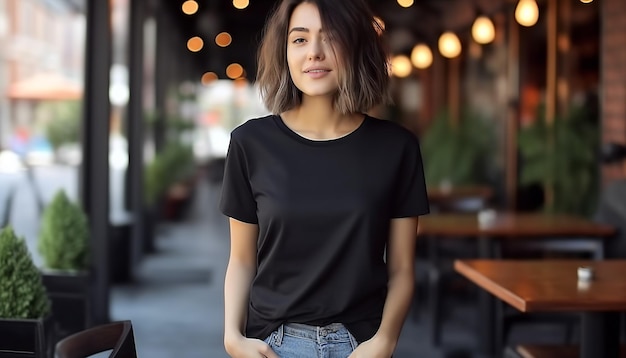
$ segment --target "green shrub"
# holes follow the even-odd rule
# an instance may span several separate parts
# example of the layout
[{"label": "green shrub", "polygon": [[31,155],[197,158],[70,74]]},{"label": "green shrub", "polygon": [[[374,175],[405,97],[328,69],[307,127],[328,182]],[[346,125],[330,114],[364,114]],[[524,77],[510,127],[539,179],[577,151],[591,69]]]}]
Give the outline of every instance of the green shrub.
[{"label": "green shrub", "polygon": [[82,209],[76,204],[70,201],[64,191],[60,190],[55,195],[52,201],[46,208],[43,214],[43,218],[41,230],[39,237],[38,246],[39,251],[44,261],[44,266],[49,269],[66,270],[83,270],[87,268],[89,263],[89,233],[88,220]]},{"label": "green shrub", "polygon": [[190,177],[193,173],[195,164],[193,150],[190,146],[181,144],[177,142],[171,142],[145,167],[144,182],[144,188],[145,202],[150,205],[155,203],[158,198],[165,193],[168,188],[177,182]]},{"label": "green shrub", "polygon": [[0,233],[0,317],[11,319],[37,319],[45,316],[51,309],[45,288],[42,283],[40,272],[34,264],[23,237],[19,239],[10,227],[6,227]]},{"label": "green shrub", "polygon": [[522,159],[520,177],[520,185],[527,185],[537,183],[542,184],[545,190],[550,192],[551,200],[544,203],[544,210],[549,212],[570,213],[590,216],[595,211],[599,185],[599,167],[597,154],[599,150],[600,133],[597,125],[590,121],[586,109],[581,107],[572,106],[566,116],[555,117],[553,124],[546,123],[543,107],[541,107],[536,121],[527,127],[521,128],[518,138],[518,143]]},{"label": "green shrub", "polygon": [[46,109],[50,112],[52,117],[45,128],[47,137],[51,144],[55,149],[64,144],[73,143],[77,143],[80,141],[81,119],[80,101],[65,101],[63,102],[46,104]]},{"label": "green shrub", "polygon": [[421,139],[421,145],[426,183],[430,186],[436,187],[446,182],[454,186],[465,185],[476,185],[488,183],[489,174],[494,168],[494,154],[496,147],[494,124],[471,109],[466,109],[462,113],[458,123],[453,122],[448,112],[444,110],[437,115]]},{"label": "green shrub", "polygon": [[144,200],[147,205],[151,205],[155,204],[162,193],[164,184],[164,178],[166,174],[161,158],[158,154],[154,159],[145,166],[144,173]]}]

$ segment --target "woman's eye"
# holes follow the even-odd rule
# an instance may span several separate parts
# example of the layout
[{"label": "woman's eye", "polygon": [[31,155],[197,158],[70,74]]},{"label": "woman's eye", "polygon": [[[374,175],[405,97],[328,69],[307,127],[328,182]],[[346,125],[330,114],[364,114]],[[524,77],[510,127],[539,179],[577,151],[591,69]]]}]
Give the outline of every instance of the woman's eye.
[{"label": "woman's eye", "polygon": [[295,44],[303,43],[305,40],[302,38],[297,38],[292,41]]}]

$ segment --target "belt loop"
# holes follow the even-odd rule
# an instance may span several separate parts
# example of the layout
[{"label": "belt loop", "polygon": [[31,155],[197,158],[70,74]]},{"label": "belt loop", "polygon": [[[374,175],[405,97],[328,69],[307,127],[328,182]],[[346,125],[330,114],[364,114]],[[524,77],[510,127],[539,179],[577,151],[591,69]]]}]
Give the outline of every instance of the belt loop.
[{"label": "belt loop", "polygon": [[277,332],[275,343],[278,347],[279,346],[283,343],[282,342],[284,335],[284,324],[281,324],[278,329]]}]

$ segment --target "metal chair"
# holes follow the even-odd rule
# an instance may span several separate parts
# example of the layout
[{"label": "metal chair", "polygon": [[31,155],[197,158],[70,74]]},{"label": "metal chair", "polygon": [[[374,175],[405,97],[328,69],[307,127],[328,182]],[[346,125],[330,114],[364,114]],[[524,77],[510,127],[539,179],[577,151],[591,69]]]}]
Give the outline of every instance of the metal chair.
[{"label": "metal chair", "polygon": [[131,321],[127,320],[97,326],[78,332],[59,341],[56,346],[55,353],[56,358],[85,358],[104,351],[112,350],[109,358],[137,358],[133,331]]}]

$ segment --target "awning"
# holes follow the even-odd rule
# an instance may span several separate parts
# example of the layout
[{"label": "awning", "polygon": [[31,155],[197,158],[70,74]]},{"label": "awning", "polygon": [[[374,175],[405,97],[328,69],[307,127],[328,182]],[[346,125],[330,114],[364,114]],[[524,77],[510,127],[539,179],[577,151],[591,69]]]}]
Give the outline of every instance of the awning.
[{"label": "awning", "polygon": [[81,99],[83,94],[82,85],[57,73],[49,72],[51,73],[41,73],[20,81],[10,84],[6,93],[7,99],[22,100],[38,100],[42,101],[47,100],[76,100]]}]

